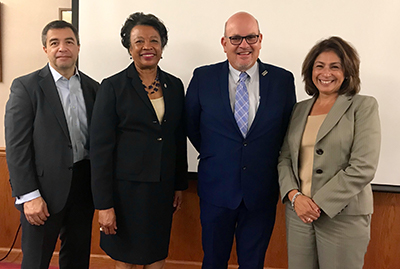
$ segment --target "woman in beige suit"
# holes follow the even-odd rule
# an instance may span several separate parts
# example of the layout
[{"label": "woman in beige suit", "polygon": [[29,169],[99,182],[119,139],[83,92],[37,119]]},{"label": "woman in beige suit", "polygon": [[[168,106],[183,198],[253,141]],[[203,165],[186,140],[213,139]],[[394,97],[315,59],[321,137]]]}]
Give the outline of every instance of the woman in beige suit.
[{"label": "woman in beige suit", "polygon": [[317,268],[358,269],[363,267],[364,258],[370,238],[370,222],[373,209],[373,197],[370,183],[374,177],[378,162],[380,147],[380,125],[377,102],[373,97],[358,95],[360,88],[359,67],[360,61],[357,53],[353,47],[339,37],[332,37],[316,44],[307,55],[302,67],[302,73],[306,91],[312,98],[296,104],[282,149],[278,167],[282,201],[286,204],[286,219],[289,268],[308,269]]}]

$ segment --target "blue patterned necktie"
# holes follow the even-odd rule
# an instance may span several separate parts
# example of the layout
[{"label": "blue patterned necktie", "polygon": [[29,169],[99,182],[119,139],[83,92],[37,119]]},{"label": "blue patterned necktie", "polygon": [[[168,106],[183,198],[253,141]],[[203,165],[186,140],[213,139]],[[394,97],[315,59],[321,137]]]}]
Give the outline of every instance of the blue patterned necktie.
[{"label": "blue patterned necktie", "polygon": [[246,137],[248,126],[249,104],[249,96],[247,88],[245,82],[248,76],[246,72],[242,72],[239,76],[239,83],[237,87],[235,99],[235,110],[234,115],[239,128],[240,129],[243,136],[244,137]]}]

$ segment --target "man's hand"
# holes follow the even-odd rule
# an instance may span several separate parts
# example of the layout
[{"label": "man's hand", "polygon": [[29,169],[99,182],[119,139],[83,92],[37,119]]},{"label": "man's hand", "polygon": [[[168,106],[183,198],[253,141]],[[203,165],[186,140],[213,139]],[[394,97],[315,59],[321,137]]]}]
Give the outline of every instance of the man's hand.
[{"label": "man's hand", "polygon": [[45,222],[50,215],[48,211],[47,205],[46,203],[42,197],[38,197],[34,199],[23,204],[24,209],[24,213],[27,220],[31,225],[38,225],[36,226],[44,225]]},{"label": "man's hand", "polygon": [[116,217],[115,213],[114,208],[108,208],[110,209],[100,210],[99,211],[98,220],[100,227],[100,231],[104,232],[106,235],[115,234],[116,234],[117,227],[116,222]]}]

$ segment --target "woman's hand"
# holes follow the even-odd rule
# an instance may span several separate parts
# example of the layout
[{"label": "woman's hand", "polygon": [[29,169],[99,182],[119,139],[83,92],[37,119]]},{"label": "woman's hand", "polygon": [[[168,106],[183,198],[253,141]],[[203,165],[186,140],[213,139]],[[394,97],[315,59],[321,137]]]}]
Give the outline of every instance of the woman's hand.
[{"label": "woman's hand", "polygon": [[100,210],[99,209],[98,220],[100,227],[100,231],[105,233],[106,235],[115,234],[116,234],[117,227],[116,222],[116,218],[114,208],[108,208],[110,209]]},{"label": "woman's hand", "polygon": [[305,223],[310,223],[316,220],[320,217],[320,209],[312,199],[304,195],[298,195],[296,199],[294,204],[294,208],[297,214],[301,220]]},{"label": "woman's hand", "polygon": [[175,191],[173,205],[174,209],[175,207],[175,212],[181,209],[182,202],[183,198],[183,191]]},{"label": "woman's hand", "polygon": [[[320,216],[321,211],[317,204],[310,198],[304,195],[298,195],[295,200],[294,205],[294,209],[300,219],[305,223],[310,223],[318,219]],[[293,197],[298,191],[297,190],[293,190],[289,193],[288,198],[291,200]]]}]

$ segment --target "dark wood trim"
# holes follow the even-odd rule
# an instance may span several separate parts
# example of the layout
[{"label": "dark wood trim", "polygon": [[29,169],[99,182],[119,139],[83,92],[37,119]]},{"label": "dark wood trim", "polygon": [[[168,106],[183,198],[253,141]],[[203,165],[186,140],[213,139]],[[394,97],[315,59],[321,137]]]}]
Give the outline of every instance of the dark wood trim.
[{"label": "dark wood trim", "polygon": [[[73,0],[71,1],[72,17],[72,25],[74,25],[78,31],[79,34],[79,0]],[[79,57],[78,55],[78,59],[76,63],[76,65],[79,69]]]},{"label": "dark wood trim", "polygon": [[72,0],[72,23],[78,30],[79,32],[79,0]]},{"label": "dark wood trim", "polygon": [[379,184],[372,184],[372,188],[374,192],[383,192],[396,193],[400,193],[400,186],[389,185]]},{"label": "dark wood trim", "polygon": [[197,172],[188,172],[188,180],[197,180],[198,178]]}]

